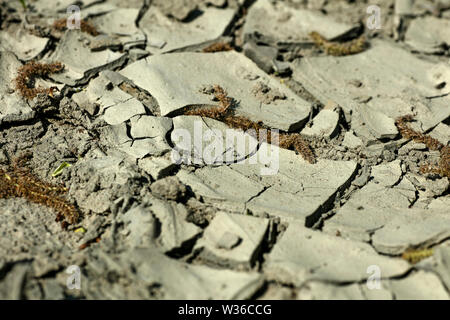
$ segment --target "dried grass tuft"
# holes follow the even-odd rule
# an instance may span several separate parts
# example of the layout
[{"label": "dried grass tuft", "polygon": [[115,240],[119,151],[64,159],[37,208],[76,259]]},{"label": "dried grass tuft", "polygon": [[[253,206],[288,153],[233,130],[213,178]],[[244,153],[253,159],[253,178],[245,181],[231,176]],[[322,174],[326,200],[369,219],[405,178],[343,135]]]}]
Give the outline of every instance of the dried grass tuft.
[{"label": "dried grass tuft", "polygon": [[232,49],[232,48],[229,43],[222,42],[218,42],[210,45],[202,50],[205,53],[210,53],[226,51],[231,51]]},{"label": "dried grass tuft", "polygon": [[79,214],[75,206],[62,197],[67,193],[67,188],[55,185],[42,181],[32,174],[30,169],[26,165],[30,155],[25,155],[15,160],[12,166],[5,168],[0,168],[0,198],[4,198],[19,197],[24,198],[31,202],[46,206],[56,211],[57,215],[55,220],[61,223],[62,227],[66,228],[68,224],[76,224],[79,218]]},{"label": "dried grass tuft", "polygon": [[419,143],[423,143],[431,150],[440,152],[440,159],[438,165],[433,165],[429,164],[421,167],[421,171],[423,174],[428,173],[436,174],[445,177],[450,177],[450,147],[444,145],[436,139],[422,133],[415,131],[407,124],[415,119],[412,115],[406,115],[401,117],[397,118],[395,123],[401,135],[406,139],[411,139]]},{"label": "dried grass tuft", "polygon": [[411,264],[415,264],[428,257],[432,256],[434,252],[433,249],[407,249],[402,255],[402,259],[403,259],[411,263]]},{"label": "dried grass tuft", "polygon": [[[219,101],[219,106],[215,107],[204,107],[187,110],[184,114],[211,118],[223,122],[233,129],[240,129],[244,131],[254,129],[257,135],[255,138],[259,139],[260,130],[268,129],[261,123],[255,122],[244,117],[235,115],[233,111],[234,100],[228,96],[227,92],[223,88],[218,85],[214,85],[214,91],[215,99]],[[292,149],[299,153],[304,159],[310,163],[315,163],[316,161],[315,157],[308,143],[304,140],[300,134],[294,133],[290,134],[286,133],[279,134],[279,147],[286,149]],[[267,142],[271,143],[271,137],[270,130],[267,130]]]},{"label": "dried grass tuft", "polygon": [[[80,23],[80,27],[81,31],[89,34],[93,36],[95,36],[99,35],[98,31],[96,29],[90,22],[81,19]],[[55,30],[62,31],[66,30],[67,26],[67,21],[66,17],[61,19],[57,20],[53,23],[53,27]]]},{"label": "dried grass tuft", "polygon": [[18,74],[14,81],[15,83],[15,87],[24,98],[28,99],[32,99],[40,93],[45,93],[53,97],[53,93],[56,89],[57,91],[56,87],[46,88],[39,87],[35,89],[34,84],[36,77],[42,77],[47,76],[50,74],[59,72],[63,70],[64,66],[59,62],[52,63],[48,64],[44,63],[39,63],[34,61],[30,61],[18,69]]},{"label": "dried grass tuft", "polygon": [[295,133],[291,134],[280,134],[280,147],[286,149],[294,149],[297,153],[301,154],[304,159],[310,163],[316,163],[315,155],[314,154],[307,141],[303,139],[302,135]]},{"label": "dried grass tuft", "polygon": [[318,32],[313,31],[309,34],[316,46],[323,49],[328,55],[339,56],[343,56],[355,54],[362,52],[366,46],[366,39],[363,35],[358,38],[347,42],[342,43],[329,41]]}]

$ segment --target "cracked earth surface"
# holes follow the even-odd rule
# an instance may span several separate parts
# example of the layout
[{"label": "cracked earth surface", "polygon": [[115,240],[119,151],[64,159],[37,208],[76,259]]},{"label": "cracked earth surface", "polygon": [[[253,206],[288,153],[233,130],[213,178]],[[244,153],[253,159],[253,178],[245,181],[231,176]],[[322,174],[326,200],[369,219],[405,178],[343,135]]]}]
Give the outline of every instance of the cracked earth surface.
[{"label": "cracked earth surface", "polygon": [[[450,299],[450,205],[448,171],[444,158],[450,135],[450,28],[450,1],[403,0],[349,1],[191,0],[78,1],[83,21],[80,31],[63,28],[71,0],[48,1],[28,0],[26,12],[18,1],[0,1],[0,299]],[[201,160],[198,151],[208,149],[208,141],[179,141],[180,129],[196,137],[200,129],[221,142],[218,152],[230,159],[227,163]],[[255,143],[254,137],[240,130],[246,128],[278,129],[287,147]],[[256,161],[269,149],[279,155],[277,174],[262,174],[269,164]],[[366,25],[368,5],[381,7],[381,29],[369,30]],[[81,290],[67,288],[68,267],[74,265],[81,269]],[[413,115],[409,137],[395,120],[405,115]],[[31,75],[25,72],[31,61],[54,67]],[[171,158],[174,149],[190,157],[191,163],[177,163]],[[225,132],[232,130],[235,138],[246,143],[242,149],[235,140],[225,148]],[[380,288],[369,285],[375,270],[379,270]],[[433,165],[441,170],[422,170]],[[314,159],[304,155],[311,149]]]}]

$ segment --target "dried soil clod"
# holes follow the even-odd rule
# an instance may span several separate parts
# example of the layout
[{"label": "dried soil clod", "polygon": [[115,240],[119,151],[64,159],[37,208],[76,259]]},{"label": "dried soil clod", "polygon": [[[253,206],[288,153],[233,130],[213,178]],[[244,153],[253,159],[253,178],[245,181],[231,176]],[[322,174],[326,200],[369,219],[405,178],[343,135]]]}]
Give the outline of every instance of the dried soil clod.
[{"label": "dried soil clod", "polygon": [[12,166],[5,169],[0,168],[0,198],[22,197],[31,202],[46,206],[55,210],[57,214],[55,221],[61,222],[61,227],[66,228],[68,224],[76,224],[79,218],[79,214],[75,206],[62,197],[68,190],[64,187],[54,185],[40,180],[32,174],[30,170],[25,165],[27,159],[25,155],[15,160]]},{"label": "dried soil clod", "polygon": [[34,85],[35,78],[39,77],[43,77],[53,73],[61,72],[64,68],[64,65],[59,62],[50,63],[50,64],[43,63],[39,63],[34,61],[30,61],[18,69],[18,74],[14,81],[16,90],[18,90],[23,97],[27,99],[32,99],[40,93],[45,93],[53,97],[53,93],[56,89],[57,91],[56,87],[46,88],[39,87],[37,88],[33,87]]},{"label": "dried soil clod", "polygon": [[356,54],[364,51],[366,43],[366,39],[363,35],[358,38],[347,42],[342,43],[329,41],[318,32],[313,31],[309,34],[316,46],[324,49],[327,54],[335,56],[342,56]]},{"label": "dried soil clod", "polygon": [[[183,114],[188,115],[193,115],[211,118],[223,122],[232,128],[239,129],[246,131],[252,129],[257,133],[255,138],[259,139],[259,134],[260,130],[267,129],[260,123],[255,122],[243,117],[235,115],[232,110],[233,100],[221,86],[215,84],[213,92],[215,99],[219,101],[219,106],[215,107],[205,107],[188,110]],[[279,136],[279,147],[286,149],[293,149],[299,153],[304,159],[310,163],[315,163],[316,161],[314,154],[309,145],[300,134],[294,133],[281,133]],[[271,135],[269,130],[267,130],[267,142],[271,144]]]},{"label": "dried soil clod", "polygon": [[438,165],[433,165],[429,164],[421,167],[421,173],[428,173],[437,174],[443,177],[450,177],[450,147],[444,145],[436,139],[422,133],[416,131],[411,128],[407,123],[414,120],[413,115],[405,115],[397,118],[395,123],[400,133],[404,138],[413,140],[420,143],[423,143],[431,150],[440,152],[440,159]]}]

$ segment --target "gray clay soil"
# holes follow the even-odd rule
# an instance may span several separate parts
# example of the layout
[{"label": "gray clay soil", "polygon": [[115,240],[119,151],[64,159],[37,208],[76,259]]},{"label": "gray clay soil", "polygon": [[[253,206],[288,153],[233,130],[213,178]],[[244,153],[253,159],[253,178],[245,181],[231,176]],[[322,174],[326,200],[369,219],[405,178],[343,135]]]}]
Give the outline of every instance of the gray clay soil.
[{"label": "gray clay soil", "polygon": [[[450,299],[450,201],[448,176],[421,172],[421,165],[439,163],[440,153],[425,144],[403,137],[395,122],[399,116],[415,115],[410,127],[447,145],[450,137],[450,1],[406,0],[285,0],[135,0],[77,1],[82,16],[98,33],[55,28],[54,21],[68,17],[67,11],[73,0],[26,0],[26,11],[18,0],[0,1],[0,173],[7,188],[16,188],[5,171],[23,154],[30,155],[26,165],[39,182],[66,187],[64,199],[80,213],[79,220],[63,229],[53,205],[38,204],[23,196],[0,196],[0,299]],[[182,129],[195,135],[196,123],[219,134],[230,128],[216,119],[185,114],[186,108],[218,105],[213,96],[214,85],[219,85],[233,98],[236,115],[288,134],[302,134],[318,160],[312,164],[294,150],[280,149],[277,174],[261,175],[264,164],[249,164],[244,161],[260,154],[262,148],[222,149],[234,159],[225,163],[175,163],[171,154],[178,146],[176,132]],[[20,67],[32,60],[42,63],[61,62],[65,70],[35,79],[34,87],[56,88],[51,94],[43,92],[30,99],[23,98],[15,82]],[[367,47],[357,54],[334,56],[315,46],[308,33],[316,30],[329,40],[347,41],[364,35]],[[369,29],[367,9],[372,4],[380,9],[380,29]],[[79,267],[81,289],[68,285],[70,266]],[[373,287],[374,270],[379,271],[379,287]],[[225,50],[210,50],[214,44],[224,44]],[[54,171],[64,163],[70,164],[56,175]]]}]

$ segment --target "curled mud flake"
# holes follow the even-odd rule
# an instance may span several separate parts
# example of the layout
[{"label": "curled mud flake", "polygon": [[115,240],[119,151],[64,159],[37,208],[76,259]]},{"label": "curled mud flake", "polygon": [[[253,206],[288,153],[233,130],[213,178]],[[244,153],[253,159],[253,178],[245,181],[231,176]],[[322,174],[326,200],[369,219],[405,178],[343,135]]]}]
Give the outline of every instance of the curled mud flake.
[{"label": "curled mud flake", "polygon": [[14,81],[15,83],[15,87],[24,98],[28,99],[32,99],[40,93],[45,93],[53,97],[53,92],[57,90],[57,87],[45,88],[39,87],[34,89],[34,82],[37,77],[44,77],[50,74],[61,72],[64,68],[63,64],[59,62],[52,63],[48,64],[44,63],[39,63],[34,61],[30,61],[18,69],[18,74]]},{"label": "curled mud flake", "polygon": [[[222,122],[235,129],[240,129],[244,131],[253,129],[256,133],[256,137],[255,138],[259,140],[259,134],[261,130],[267,130],[267,136],[266,141],[271,144],[271,136],[270,131],[259,122],[255,122],[241,116],[235,116],[233,108],[234,100],[228,96],[227,92],[223,88],[218,85],[214,85],[214,95],[217,101],[219,101],[219,106],[213,107],[208,107],[196,108],[188,110],[183,114],[188,115],[193,115],[211,118]],[[313,151],[309,145],[300,134],[293,133],[293,134],[284,133],[280,135],[279,147],[286,149],[292,149],[301,155],[304,159],[310,163],[315,163],[316,161]]]},{"label": "curled mud flake", "polygon": [[443,177],[450,177],[450,147],[444,145],[436,139],[422,133],[415,131],[407,124],[415,119],[412,115],[406,115],[400,117],[396,119],[395,123],[399,131],[403,138],[407,139],[411,139],[416,142],[423,143],[431,150],[440,152],[440,159],[438,165],[427,164],[421,167],[420,171],[424,174],[428,173],[435,174],[439,175]]},{"label": "curled mud flake", "polygon": [[73,204],[69,203],[63,196],[67,191],[66,188],[48,183],[40,180],[32,174],[27,167],[21,167],[24,163],[24,159],[15,160],[13,165],[5,169],[0,169],[0,198],[4,198],[19,197],[24,198],[31,202],[46,206],[54,210],[57,215],[55,220],[62,223],[63,228],[70,224],[78,223],[79,215],[78,211]]},{"label": "curled mud flake", "polygon": [[232,49],[232,48],[229,43],[221,42],[216,42],[218,43],[214,43],[208,46],[202,50],[205,53],[210,53],[226,51],[231,51]]},{"label": "curled mud flake", "polygon": [[365,50],[366,44],[366,39],[363,35],[358,38],[347,42],[339,43],[341,42],[335,42],[329,41],[318,32],[313,31],[309,34],[311,38],[317,47],[322,48],[329,55],[338,56],[342,56],[356,54],[361,52]]},{"label": "curled mud flake", "polygon": [[[80,30],[93,36],[95,36],[99,35],[98,31],[96,29],[89,21],[81,20],[80,23]],[[53,28],[58,31],[62,31],[66,30],[67,26],[67,21],[66,17],[61,19],[57,20],[53,23]]]}]

